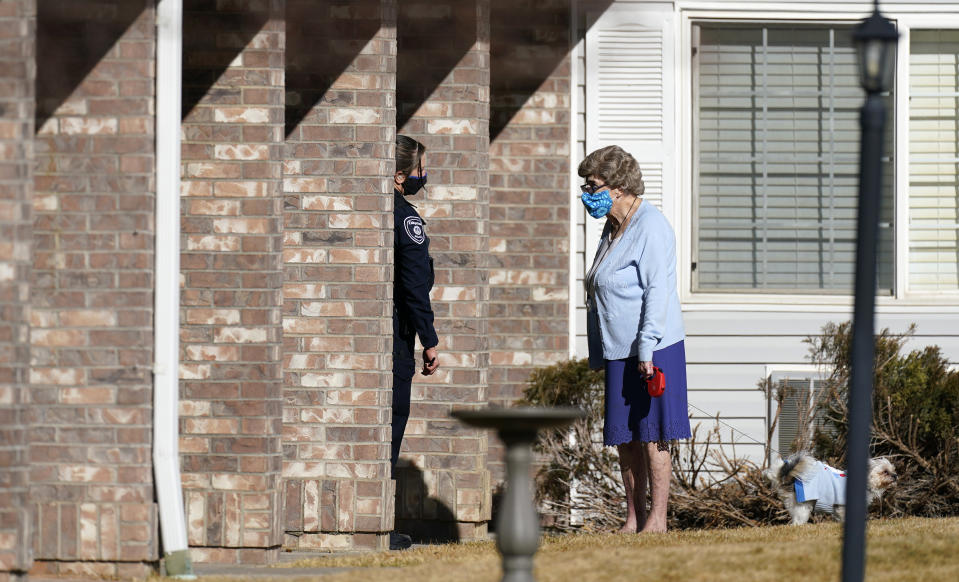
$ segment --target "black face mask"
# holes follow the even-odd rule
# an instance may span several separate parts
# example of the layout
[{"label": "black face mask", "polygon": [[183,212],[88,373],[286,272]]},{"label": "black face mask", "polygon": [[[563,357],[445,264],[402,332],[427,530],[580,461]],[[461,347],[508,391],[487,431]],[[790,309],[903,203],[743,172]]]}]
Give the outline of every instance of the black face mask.
[{"label": "black face mask", "polygon": [[403,184],[403,196],[410,196],[414,195],[426,185],[427,181],[427,176],[426,173],[419,177],[411,176],[407,177]]}]

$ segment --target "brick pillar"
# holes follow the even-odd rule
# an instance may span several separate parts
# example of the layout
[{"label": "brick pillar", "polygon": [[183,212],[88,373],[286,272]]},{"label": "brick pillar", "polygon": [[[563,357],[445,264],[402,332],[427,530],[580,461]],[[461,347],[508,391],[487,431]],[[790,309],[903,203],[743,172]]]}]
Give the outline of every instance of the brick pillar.
[{"label": "brick pillar", "polygon": [[284,410],[284,520],[289,548],[385,549],[393,520],[393,483],[389,478],[391,334],[392,177],[395,134],[395,0],[288,0],[287,127],[284,173],[285,216],[284,263],[284,354],[286,406]]},{"label": "brick pillar", "polygon": [[263,562],[275,560],[281,543],[280,504],[282,383],[281,370],[281,307],[283,84],[284,28],[282,0],[187,0],[184,4],[184,108],[182,161],[183,179],[181,258],[181,450],[189,540],[194,561]]},{"label": "brick pillar", "polygon": [[31,432],[31,497],[38,511],[34,574],[74,573],[123,577],[148,574],[158,557],[158,534],[151,465],[152,326],[154,171],[154,74],[155,26],[152,0],[79,1],[67,3],[42,2],[37,5],[37,135],[35,140],[34,249],[32,288],[30,396]]},{"label": "brick pillar", "polygon": [[[569,13],[566,0],[545,3],[541,0],[493,0],[491,57],[492,69],[490,176],[490,261],[490,404],[509,406],[521,397],[531,370],[569,358],[569,171],[570,111]],[[494,436],[490,441],[490,467],[494,483],[504,480],[502,445]]]},{"label": "brick pillar", "polygon": [[0,580],[9,580],[21,576],[31,566],[33,533],[28,501],[28,467],[27,420],[24,406],[29,368],[29,312],[31,253],[31,207],[33,188],[32,166],[33,162],[35,48],[35,0],[15,0],[0,4],[0,105],[0,466],[3,474],[0,480]]},{"label": "brick pillar", "polygon": [[432,294],[442,365],[439,373],[428,378],[417,375],[413,383],[411,416],[402,452],[397,503],[398,529],[420,535],[472,539],[485,537],[490,512],[485,432],[468,429],[448,416],[454,408],[477,407],[486,403],[489,360],[488,334],[489,299],[488,276],[489,230],[489,0],[417,0],[404,3],[398,17],[397,109],[402,131],[427,145],[428,192],[413,199],[425,221],[436,269],[436,285]]}]

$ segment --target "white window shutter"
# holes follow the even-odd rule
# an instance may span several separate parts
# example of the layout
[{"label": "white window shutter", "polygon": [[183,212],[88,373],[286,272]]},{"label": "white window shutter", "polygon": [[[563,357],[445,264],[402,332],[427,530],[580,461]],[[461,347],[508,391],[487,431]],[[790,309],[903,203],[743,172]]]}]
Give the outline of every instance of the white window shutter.
[{"label": "white window shutter", "polygon": [[[674,72],[675,44],[674,13],[666,7],[657,11],[650,6],[633,6],[611,7],[600,15],[590,14],[586,42],[586,153],[610,145],[618,145],[634,156],[639,163],[644,176],[645,188],[644,200],[654,203],[671,219],[677,193],[675,181],[675,106],[676,98]],[[604,221],[587,218],[586,259],[590,262],[594,254]]]}]

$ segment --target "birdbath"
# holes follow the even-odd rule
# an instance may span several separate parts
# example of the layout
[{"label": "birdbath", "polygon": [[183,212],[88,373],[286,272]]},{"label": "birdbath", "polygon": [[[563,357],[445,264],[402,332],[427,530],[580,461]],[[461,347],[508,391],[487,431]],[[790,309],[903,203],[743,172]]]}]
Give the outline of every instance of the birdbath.
[{"label": "birdbath", "polygon": [[530,474],[532,455],[532,447],[539,429],[562,427],[586,415],[581,409],[570,407],[521,407],[517,408],[493,408],[453,411],[452,416],[471,426],[495,430],[506,447],[506,460],[507,476],[506,491],[496,521],[497,547],[502,556],[503,572],[502,582],[534,582],[533,571],[533,557],[538,547],[539,537],[539,518],[534,504]]}]

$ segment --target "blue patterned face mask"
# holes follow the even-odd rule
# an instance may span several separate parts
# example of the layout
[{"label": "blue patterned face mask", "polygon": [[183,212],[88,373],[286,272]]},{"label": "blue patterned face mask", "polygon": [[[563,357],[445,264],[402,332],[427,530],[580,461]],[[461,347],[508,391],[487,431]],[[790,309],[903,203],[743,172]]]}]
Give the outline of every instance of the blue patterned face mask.
[{"label": "blue patterned face mask", "polygon": [[600,191],[593,193],[584,192],[581,196],[581,200],[590,216],[597,219],[604,217],[609,212],[612,205],[612,200],[610,194],[610,190],[607,188]]}]

